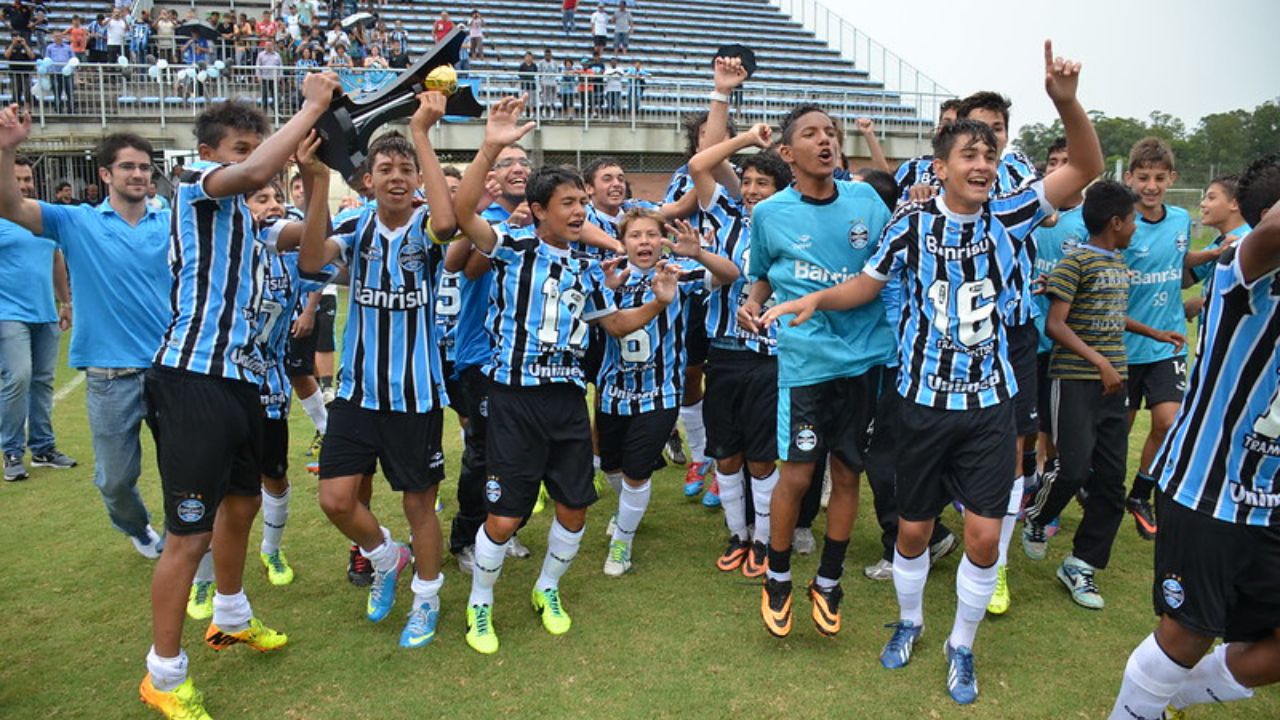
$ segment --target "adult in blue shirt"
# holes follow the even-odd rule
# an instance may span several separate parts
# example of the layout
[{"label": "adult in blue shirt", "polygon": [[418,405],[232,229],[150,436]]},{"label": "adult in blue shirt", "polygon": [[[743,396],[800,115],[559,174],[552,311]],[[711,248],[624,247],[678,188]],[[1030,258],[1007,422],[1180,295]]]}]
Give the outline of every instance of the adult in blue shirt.
[{"label": "adult in blue shirt", "polygon": [[55,110],[59,113],[75,113],[74,86],[74,78],[63,74],[63,68],[68,61],[75,57],[72,47],[65,39],[65,35],[60,32],[53,35],[53,41],[46,46],[44,56],[52,62],[49,69],[49,76],[51,80],[54,97]]},{"label": "adult in blue shirt", "polygon": [[20,198],[7,170],[13,161],[14,149],[26,135],[27,125],[0,129],[0,216],[55,242],[64,254],[71,271],[75,324],[69,351],[69,365],[85,371],[87,384],[86,398],[95,459],[94,479],[113,525],[130,538],[138,552],[154,560],[160,553],[163,541],[149,523],[150,516],[136,487],[142,464],[139,434],[146,411],[143,371],[149,367],[163,335],[169,315],[168,293],[171,282],[167,260],[170,212],[153,208],[147,201],[152,172],[150,143],[138,135],[119,133],[104,137],[96,152],[100,180],[109,187],[107,200],[99,205],[56,205]]}]

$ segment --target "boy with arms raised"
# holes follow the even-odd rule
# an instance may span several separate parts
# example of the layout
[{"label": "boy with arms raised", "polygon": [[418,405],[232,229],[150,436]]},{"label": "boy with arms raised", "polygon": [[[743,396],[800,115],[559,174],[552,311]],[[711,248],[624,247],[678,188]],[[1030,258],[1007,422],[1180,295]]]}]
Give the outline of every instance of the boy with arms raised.
[{"label": "boy with arms raised", "polygon": [[1020,245],[1028,241],[1031,229],[1063,201],[1081,191],[1102,169],[1101,146],[1084,110],[1076,98],[1079,64],[1053,57],[1051,43],[1045,42],[1045,86],[1063,121],[1073,153],[1066,167],[1010,196],[989,197],[998,169],[997,140],[988,125],[963,119],[943,129],[934,139],[934,169],[945,190],[932,200],[902,207],[865,272],[832,288],[775,307],[763,315],[762,323],[793,313],[792,326],[801,325],[818,311],[854,307],[875,302],[892,275],[903,283],[898,391],[905,399],[900,411],[896,478],[900,523],[894,561],[894,582],[902,614],[880,658],[885,668],[904,668],[923,629],[923,592],[929,569],[928,543],[936,516],[953,497],[965,505],[965,554],[956,575],[957,608],[953,628],[943,648],[949,665],[947,685],[951,698],[964,705],[977,699],[972,643],[996,585],[999,531],[1008,506],[1014,474],[1016,436],[1011,398],[1018,390],[1007,355],[1004,315],[1016,300]]}]

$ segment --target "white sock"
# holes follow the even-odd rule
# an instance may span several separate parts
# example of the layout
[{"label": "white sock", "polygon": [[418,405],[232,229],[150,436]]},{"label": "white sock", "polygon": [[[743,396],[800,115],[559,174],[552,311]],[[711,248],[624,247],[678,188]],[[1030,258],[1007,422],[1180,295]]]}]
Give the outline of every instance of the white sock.
[{"label": "white sock", "polygon": [[159,656],[153,645],[149,650],[146,660],[147,669],[157,690],[168,692],[179,686],[188,678],[188,659],[185,651],[180,649],[177,657],[167,658]]},{"label": "white sock", "polygon": [[685,427],[687,440],[691,453],[690,461],[696,464],[705,463],[706,435],[705,426],[702,415],[702,400],[692,405],[680,407],[679,417]]},{"label": "white sock", "polygon": [[367,551],[361,547],[360,552],[372,564],[375,571],[385,573],[394,570],[399,559],[400,546],[393,541],[390,531],[383,526],[381,530],[385,541],[374,549]]},{"label": "white sock", "polygon": [[615,527],[612,539],[616,541],[622,541],[630,546],[650,501],[651,493],[651,485],[649,480],[645,480],[640,486],[633,486],[628,483],[624,483],[621,490],[621,494]]},{"label": "white sock", "polygon": [[324,403],[323,392],[318,390],[310,396],[305,398],[299,398],[299,403],[313,423],[317,431],[323,435],[327,432],[327,426],[328,412]]},{"label": "white sock", "polygon": [[213,582],[215,579],[214,569],[211,549],[205,552],[198,566],[193,582]]},{"label": "white sock", "polygon": [[769,475],[763,478],[752,477],[750,482],[754,505],[754,541],[763,543],[768,547],[770,534],[770,508],[771,498],[779,477],[779,471],[776,467]]},{"label": "white sock", "polygon": [[623,489],[623,474],[621,471],[607,472],[606,477],[607,481],[616,494],[621,496]]},{"label": "white sock", "polygon": [[417,608],[426,605],[437,611],[440,609],[439,594],[444,582],[444,574],[441,570],[435,579],[424,580],[415,573],[411,585],[414,596],[413,608]]},{"label": "white sock", "polygon": [[216,591],[213,600],[213,616],[212,621],[222,632],[237,632],[248,628],[252,615],[252,609],[245,593],[242,590],[232,595],[225,595]]},{"label": "white sock", "polygon": [[1227,643],[1219,645],[1194,666],[1173,697],[1170,704],[1180,710],[1192,705],[1214,703],[1222,703],[1250,698],[1254,695],[1254,691],[1240,684],[1232,674],[1226,664]]},{"label": "white sock", "polygon": [[957,570],[956,581],[957,604],[955,618],[949,642],[953,648],[966,647],[972,649],[978,626],[985,616],[987,607],[994,592],[997,580],[997,568],[994,564],[985,568],[975,565],[965,553]]},{"label": "white sock", "polygon": [[289,517],[290,488],[286,488],[284,494],[277,496],[262,489],[263,538],[260,547],[261,553],[270,554],[279,550],[283,533]]},{"label": "white sock", "polygon": [[1111,720],[1160,720],[1167,705],[1192,671],[1175,662],[1160,648],[1153,634],[1147,636],[1129,656],[1123,676],[1123,681],[1110,716]]},{"label": "white sock", "polygon": [[493,589],[501,572],[509,540],[499,544],[492,540],[482,526],[477,532],[474,547],[474,564],[469,605],[493,605]]},{"label": "white sock", "polygon": [[1002,518],[999,538],[997,567],[1003,567],[1007,565],[1008,549],[1014,533],[1025,482],[1025,477],[1018,477],[1014,482],[1006,515]]},{"label": "white sock", "polygon": [[[576,532],[568,531],[555,519],[548,534],[548,545],[540,575],[534,588],[541,590],[557,588],[559,580],[567,571],[577,553],[586,527]],[[621,517],[618,524],[621,525]]]},{"label": "white sock", "polygon": [[893,563],[893,581],[900,608],[900,619],[911,622],[918,627],[923,626],[923,594],[930,568],[929,558],[927,550],[914,558],[907,558],[901,555],[895,544]]},{"label": "white sock", "polygon": [[718,467],[715,473],[720,492],[720,496],[726,523],[731,534],[744,541],[749,540],[746,521],[743,476],[740,471],[730,474],[721,473]]}]

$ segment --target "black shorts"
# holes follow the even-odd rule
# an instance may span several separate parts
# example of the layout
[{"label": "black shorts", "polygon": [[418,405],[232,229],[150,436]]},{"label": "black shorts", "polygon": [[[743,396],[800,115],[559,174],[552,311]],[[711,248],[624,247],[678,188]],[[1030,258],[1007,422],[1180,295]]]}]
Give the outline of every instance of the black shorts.
[{"label": "black shorts", "polygon": [[164,498],[166,530],[178,536],[212,531],[216,511],[224,495],[257,496],[261,490],[260,469],[263,421],[258,385],[158,366],[147,371],[145,385],[147,420],[155,441],[157,461]]},{"label": "black shorts", "polygon": [[448,397],[448,406],[455,411],[459,418],[466,419],[468,406],[464,387],[460,377],[456,373],[453,361],[443,359],[444,351],[442,347],[441,352],[442,373],[445,384],[445,391]]},{"label": "black shorts", "polygon": [[586,508],[598,499],[593,480],[591,428],[584,391],[572,383],[555,383],[529,388],[516,388],[492,382],[489,387],[486,450],[488,475],[485,490],[489,512],[497,516],[522,518],[530,514],[537,498],[540,483],[545,482],[548,494],[557,502],[571,508]]},{"label": "black shorts", "polygon": [[706,331],[706,300],[701,297],[694,297],[689,300],[688,310],[686,320],[685,348],[687,361],[685,366],[690,367],[701,366],[707,360],[709,348],[709,341]]},{"label": "black shorts", "polygon": [[279,419],[263,418],[261,466],[261,475],[276,480],[283,480],[286,476],[288,466],[289,432],[288,419]]},{"label": "black shorts", "polygon": [[742,453],[748,462],[773,462],[777,460],[777,427],[778,415],[777,358],[750,351],[728,350],[713,347],[709,350],[705,370],[705,390],[702,411],[707,436],[706,455],[715,459],[726,459]]},{"label": "black shorts", "polygon": [[1048,374],[1051,352],[1047,352],[1036,355],[1037,370],[1036,392],[1037,398],[1038,431],[1048,435],[1052,435],[1051,384]]},{"label": "black shorts", "polygon": [[1018,388],[1018,392],[1014,397],[1015,425],[1018,436],[1034,435],[1039,431],[1037,355],[1039,340],[1039,333],[1034,323],[1028,322],[1022,325],[1007,327],[1008,349],[1010,363],[1012,367]]},{"label": "black shorts", "polygon": [[830,380],[813,385],[778,389],[776,441],[780,460],[788,462],[812,463],[831,453],[852,470],[859,473],[863,469],[884,372],[884,367],[874,367],[861,375]]},{"label": "black shorts", "polygon": [[328,426],[319,460],[319,480],[358,475],[371,475],[378,463],[393,491],[426,492],[444,478],[444,458],[442,448],[442,431],[443,413],[439,408],[427,413],[408,413],[371,410],[357,406],[339,397],[329,404]]},{"label": "black shorts", "polygon": [[284,364],[287,377],[314,376],[314,358],[317,342],[317,333],[314,326],[312,332],[305,336],[300,338],[289,335],[287,342]]},{"label": "black shorts", "polygon": [[1161,532],[1156,536],[1153,602],[1156,613],[1170,617],[1186,628],[1207,636],[1221,637],[1228,642],[1256,641],[1269,636],[1280,626],[1280,528],[1248,526],[1224,522],[1181,505],[1159,491],[1156,501]]},{"label": "black shorts", "polygon": [[322,294],[319,301],[312,335],[315,337],[315,353],[335,353],[335,336],[337,295]]},{"label": "black shorts", "polygon": [[596,414],[596,422],[601,470],[612,472],[620,469],[627,478],[637,481],[648,479],[656,467],[661,467],[662,451],[678,418],[679,409],[671,408],[633,415],[615,415],[601,412]]},{"label": "black shorts", "polygon": [[895,460],[896,485],[895,492],[900,518],[913,521],[934,520],[952,499],[961,501],[966,509],[984,518],[1003,518],[1007,513],[1017,466],[1014,402],[1007,401],[991,407],[961,411],[935,409],[905,399],[900,403],[897,450]]},{"label": "black shorts", "polygon": [[1128,369],[1128,395],[1130,412],[1142,409],[1144,399],[1148,409],[1162,403],[1171,402],[1181,403],[1186,390],[1187,357],[1178,357],[1145,364],[1129,364]]}]

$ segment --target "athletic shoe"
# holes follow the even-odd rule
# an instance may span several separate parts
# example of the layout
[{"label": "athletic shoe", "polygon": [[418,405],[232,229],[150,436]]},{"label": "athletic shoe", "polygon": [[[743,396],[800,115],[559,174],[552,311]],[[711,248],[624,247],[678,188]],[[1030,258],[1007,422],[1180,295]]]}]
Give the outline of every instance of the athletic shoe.
[{"label": "athletic shoe", "polygon": [[876,581],[891,581],[893,578],[893,566],[892,562],[881,558],[875,563],[864,568],[864,575],[869,579]]},{"label": "athletic shoe", "polygon": [[144,704],[158,711],[170,720],[212,720],[203,706],[204,696],[195,686],[190,677],[171,691],[160,691],[154,686],[151,674],[149,672],[144,678],[139,689],[141,699]]},{"label": "athletic shoe", "polygon": [[31,458],[33,467],[47,467],[57,469],[69,469],[77,466],[77,461],[59,451],[55,448],[51,448],[46,453],[32,453]]},{"label": "athletic shoe", "polygon": [[290,584],[294,578],[294,572],[282,550],[278,550],[273,553],[259,553],[260,559],[267,571],[268,579],[271,585],[281,586]]},{"label": "athletic shoe", "polygon": [[212,617],[213,611],[214,581],[196,581],[191,585],[186,611],[187,615],[194,620],[206,620]]},{"label": "athletic shoe", "polygon": [[792,546],[794,551],[800,555],[808,555],[813,553],[816,548],[816,543],[814,535],[811,528],[805,527],[797,527],[793,534],[793,541]]},{"label": "athletic shoe", "polygon": [[1007,566],[1000,566],[997,571],[997,580],[995,589],[987,608],[987,612],[996,615],[1003,615],[1008,611],[1011,601],[1007,578]]},{"label": "athletic shoe", "polygon": [[148,524],[145,528],[145,539],[130,536],[130,540],[138,553],[149,559],[158,559],[162,553],[163,549],[163,538]]},{"label": "athletic shoe", "polygon": [[530,514],[540,514],[543,510],[545,508],[548,497],[545,485],[540,483],[535,503]]},{"label": "athletic shoe", "polygon": [[754,541],[751,545],[742,565],[742,572],[745,577],[750,578],[757,578],[763,576],[767,570],[767,549],[764,543],[759,541]]},{"label": "athletic shoe", "polygon": [[493,623],[492,612],[492,606],[488,604],[478,604],[467,607],[466,614],[467,631],[465,638],[468,645],[473,649],[483,654],[492,654],[498,652],[499,642]]},{"label": "athletic shoe", "polygon": [[366,606],[366,617],[373,622],[379,622],[385,618],[394,605],[395,597],[396,583],[401,572],[410,563],[411,555],[407,547],[397,544],[396,548],[398,553],[397,561],[393,568],[384,572],[374,571]]},{"label": "athletic shoe", "polygon": [[792,585],[791,581],[776,581],[772,579],[766,578],[762,591],[761,606],[761,614],[767,631],[775,637],[784,638],[788,636],[791,630],[792,622]]},{"label": "athletic shoe", "polygon": [[220,651],[233,645],[243,643],[260,652],[266,652],[278,649],[286,645],[288,640],[287,636],[263,625],[256,617],[250,617],[249,626],[243,630],[229,633],[219,629],[216,624],[210,624],[205,636],[205,643],[215,651]]},{"label": "athletic shoe", "polygon": [[563,607],[558,588],[540,589],[535,587],[532,592],[531,599],[533,610],[540,615],[544,627],[551,635],[561,635],[567,633],[571,626],[571,619]]},{"label": "athletic shoe", "polygon": [[1147,500],[1142,498],[1128,497],[1125,501],[1126,510],[1133,515],[1137,531],[1140,537],[1145,540],[1154,540],[1158,530],[1157,522],[1152,504]]},{"label": "athletic shoe", "polygon": [[1060,531],[1060,517],[1057,517],[1044,526],[1044,531],[1047,538],[1052,538]]},{"label": "athletic shoe", "polygon": [[695,463],[688,463],[685,478],[683,491],[686,498],[693,499],[697,497],[702,491],[704,487],[706,477],[710,469],[711,464],[709,460],[701,464]]},{"label": "athletic shoe", "polygon": [[438,611],[425,603],[414,608],[409,615],[407,622],[400,637],[399,646],[406,648],[415,648],[422,647],[430,643],[434,639],[439,616]]},{"label": "athletic shoe", "polygon": [[1071,594],[1073,601],[1085,608],[1099,610],[1104,608],[1105,603],[1095,582],[1095,571],[1093,567],[1081,560],[1069,555],[1058,568],[1056,575]]},{"label": "athletic shoe", "polygon": [[1185,710],[1180,710],[1171,705],[1170,705],[1163,711],[1162,720],[1186,720],[1188,716]]},{"label": "athletic shoe", "polygon": [[1045,530],[1045,526],[1034,520],[1029,519],[1024,524],[1021,539],[1024,552],[1029,559],[1038,561],[1045,559],[1047,551],[1047,544],[1048,540]]},{"label": "athletic shoe", "polygon": [[471,575],[474,569],[474,546],[468,546],[455,553],[455,559],[458,565],[460,571],[466,574]]},{"label": "athletic shoe", "polygon": [[948,641],[944,645],[944,654],[948,663],[947,687],[949,693],[953,700],[962,705],[974,703],[978,696],[978,690],[974,666],[974,658],[971,650],[964,646],[953,648]]},{"label": "athletic shoe", "polygon": [[608,553],[603,568],[604,575],[612,577],[619,577],[629,571],[632,565],[631,558],[631,548],[626,542],[619,540],[611,540]]},{"label": "athletic shoe", "polygon": [[881,665],[887,669],[899,669],[909,664],[915,642],[919,639],[923,631],[923,626],[917,626],[912,621],[901,620],[897,622],[885,625],[885,627],[894,629],[890,639],[883,649],[880,658]]},{"label": "athletic shoe", "polygon": [[819,633],[827,637],[834,637],[841,630],[841,618],[839,606],[843,596],[843,592],[839,584],[829,588],[823,588],[817,584],[815,578],[808,587],[808,594],[812,604],[811,616],[815,626]]},{"label": "athletic shoe", "polygon": [[612,487],[608,481],[608,478],[602,473],[597,470],[593,475],[593,484],[598,496],[602,498],[612,491]]},{"label": "athletic shoe", "polygon": [[736,534],[730,537],[728,545],[716,562],[717,569],[726,572],[733,572],[743,565],[749,552],[749,543],[741,539]]},{"label": "athletic shoe", "polygon": [[674,465],[687,465],[688,459],[684,452],[683,445],[678,429],[674,428],[665,445],[664,450],[666,456]]},{"label": "athletic shoe", "polygon": [[353,544],[350,548],[347,575],[349,582],[358,587],[367,587],[372,583],[373,575],[373,568],[371,563],[363,556],[357,544]]},{"label": "athletic shoe", "polygon": [[3,479],[9,482],[13,482],[27,479],[29,475],[23,463],[23,456],[20,454],[5,454],[4,459],[4,470]]},{"label": "athletic shoe", "polygon": [[[721,501],[719,495],[719,491],[718,480],[713,477],[707,490],[703,495],[701,502],[702,506],[709,509],[717,509],[721,507]],[[710,465],[710,461],[708,461],[707,465]]]},{"label": "athletic shoe", "polygon": [[318,458],[324,441],[324,435],[318,430],[316,430],[312,440],[306,452],[307,457],[314,457]]},{"label": "athletic shoe", "polygon": [[606,527],[606,535],[611,541],[617,526],[617,512],[611,515],[610,519]]},{"label": "athletic shoe", "polygon": [[957,536],[953,533],[948,533],[947,535],[929,547],[930,565],[931,566],[956,550],[960,544]]},{"label": "athletic shoe", "polygon": [[318,476],[319,470],[319,464],[318,460],[311,460],[306,463],[305,468],[309,474]]},{"label": "athletic shoe", "polygon": [[511,558],[522,559],[529,558],[532,554],[530,549],[521,542],[516,535],[513,535],[508,543],[506,551],[506,556]]}]

